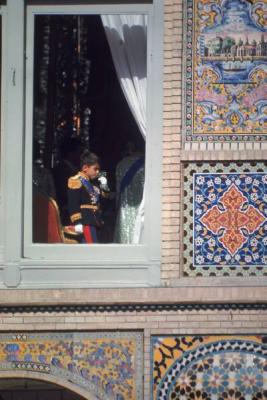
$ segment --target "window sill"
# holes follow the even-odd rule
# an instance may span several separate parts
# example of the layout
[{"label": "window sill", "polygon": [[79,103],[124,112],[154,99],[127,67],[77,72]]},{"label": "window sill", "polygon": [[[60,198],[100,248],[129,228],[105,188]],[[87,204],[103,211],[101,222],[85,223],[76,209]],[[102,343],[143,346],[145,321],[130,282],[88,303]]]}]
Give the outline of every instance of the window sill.
[{"label": "window sill", "polygon": [[93,288],[139,287],[160,286],[160,262],[139,262],[131,260],[127,262],[116,262],[113,260],[109,262],[88,265],[84,261],[75,263],[70,261],[57,260],[48,264],[47,260],[37,261],[22,259],[19,265],[2,265],[0,268],[0,289],[12,288],[27,289],[40,289]]},{"label": "window sill", "polygon": [[107,263],[115,264],[119,263],[145,263],[148,259],[148,254],[149,250],[147,245],[130,245],[116,244],[110,243],[112,244],[94,244],[90,245],[78,244],[34,244],[25,246],[25,250],[23,260],[27,262],[27,260],[43,261],[44,259],[48,263],[58,261],[62,264],[74,264],[84,262],[88,265],[91,265]]}]

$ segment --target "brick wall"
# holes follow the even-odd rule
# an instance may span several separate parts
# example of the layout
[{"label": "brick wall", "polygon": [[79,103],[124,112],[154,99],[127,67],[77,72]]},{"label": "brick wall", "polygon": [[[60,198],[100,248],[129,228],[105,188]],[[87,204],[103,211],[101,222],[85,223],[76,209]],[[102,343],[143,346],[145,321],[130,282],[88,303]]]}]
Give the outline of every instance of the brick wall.
[{"label": "brick wall", "polygon": [[182,0],[165,0],[165,10],[164,21],[165,25],[164,46],[164,82],[163,141],[163,179],[162,202],[162,281],[163,285],[169,285],[172,280],[179,277],[179,261],[180,255],[179,251],[180,241],[179,227],[180,221],[180,161],[181,139],[181,108],[182,92],[181,88],[182,66]]}]

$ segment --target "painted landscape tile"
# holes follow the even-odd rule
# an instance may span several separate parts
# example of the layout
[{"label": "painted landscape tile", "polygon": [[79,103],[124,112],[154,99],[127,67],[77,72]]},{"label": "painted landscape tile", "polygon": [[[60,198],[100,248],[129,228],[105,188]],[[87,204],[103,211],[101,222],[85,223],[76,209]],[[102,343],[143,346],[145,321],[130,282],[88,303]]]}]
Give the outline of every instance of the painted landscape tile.
[{"label": "painted landscape tile", "polygon": [[185,8],[185,57],[184,85],[185,93],[184,122],[186,133],[186,140],[265,140],[267,131],[267,0],[255,0],[251,1],[243,0],[187,0]]}]

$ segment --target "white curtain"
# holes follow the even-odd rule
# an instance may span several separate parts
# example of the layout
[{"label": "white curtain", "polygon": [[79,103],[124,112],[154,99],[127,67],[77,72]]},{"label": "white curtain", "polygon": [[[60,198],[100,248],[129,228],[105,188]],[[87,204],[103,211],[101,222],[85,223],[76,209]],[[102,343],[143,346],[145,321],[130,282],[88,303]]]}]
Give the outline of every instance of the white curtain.
[{"label": "white curtain", "polygon": [[[147,92],[146,88],[147,84],[147,15],[101,15],[102,21],[106,33],[116,71],[121,87],[134,117],[142,135],[145,140],[146,134],[146,110]],[[144,214],[144,206],[145,202],[143,198],[139,208],[134,230],[133,243],[137,244],[143,242]]]}]

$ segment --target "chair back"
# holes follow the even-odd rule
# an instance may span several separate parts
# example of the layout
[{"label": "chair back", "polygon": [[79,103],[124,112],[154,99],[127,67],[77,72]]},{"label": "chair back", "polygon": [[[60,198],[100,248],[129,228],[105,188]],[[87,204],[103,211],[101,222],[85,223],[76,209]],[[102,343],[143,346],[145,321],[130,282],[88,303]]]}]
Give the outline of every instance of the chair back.
[{"label": "chair back", "polygon": [[52,198],[47,196],[37,191],[33,195],[33,243],[64,243],[64,237],[62,231],[62,226],[61,226],[59,210],[56,201]]}]

